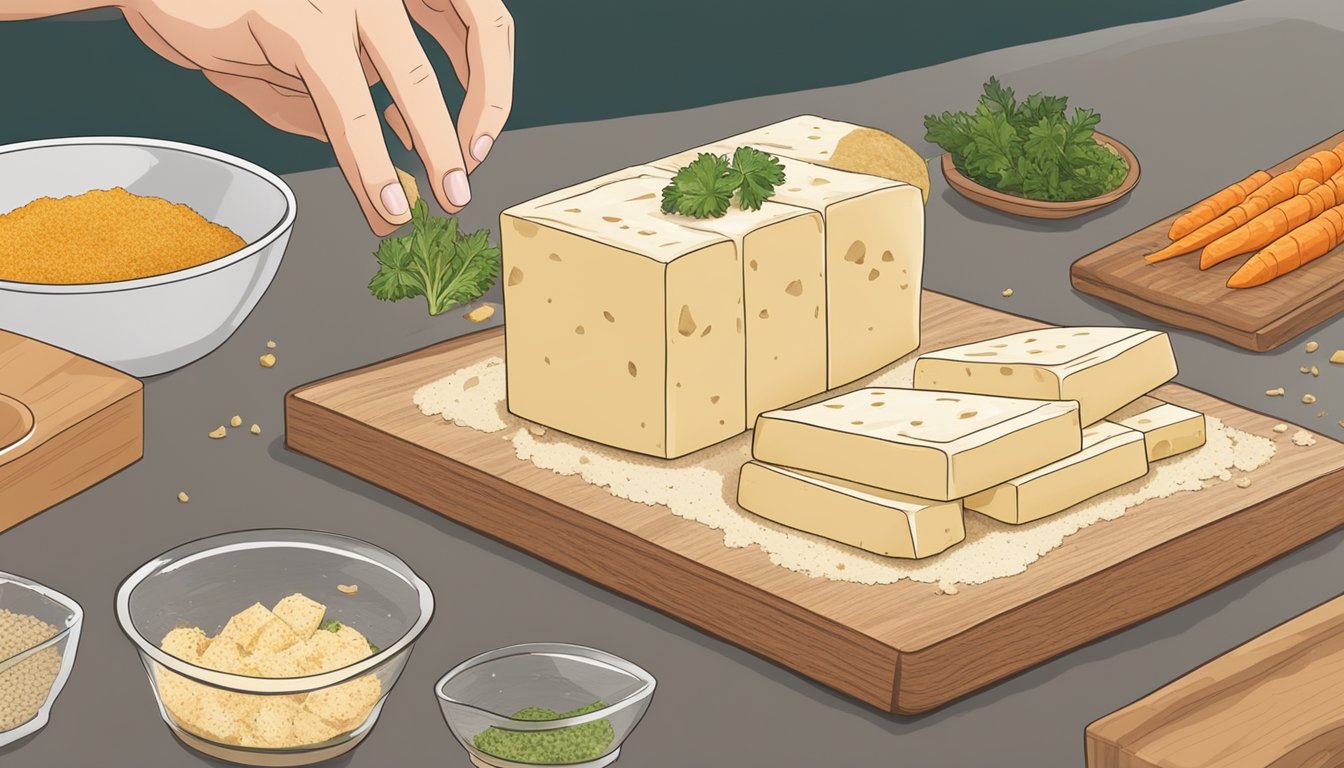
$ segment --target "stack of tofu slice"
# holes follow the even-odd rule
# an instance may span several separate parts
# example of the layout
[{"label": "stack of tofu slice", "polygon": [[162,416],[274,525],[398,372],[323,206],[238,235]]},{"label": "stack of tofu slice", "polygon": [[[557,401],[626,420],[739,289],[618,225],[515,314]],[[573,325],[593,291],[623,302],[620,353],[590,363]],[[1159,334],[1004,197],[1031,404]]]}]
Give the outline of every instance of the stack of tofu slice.
[{"label": "stack of tofu slice", "polygon": [[[617,171],[512,207],[501,213],[508,408],[514,415],[609,446],[664,458],[679,457],[747,431],[761,412],[791,404],[870,374],[918,348],[924,232],[922,191],[909,183],[815,165],[857,126],[805,115],[646,164]],[[732,207],[722,218],[698,219],[661,212],[661,191],[677,170],[701,152],[724,154],[759,143],[782,160],[787,180],[758,211]]]},{"label": "stack of tofu slice", "polygon": [[1161,332],[1111,327],[1058,327],[1016,334],[925,354],[916,361],[913,388],[868,387],[796,408],[763,412],[756,423],[752,460],[741,471],[738,500],[743,508],[774,521],[888,557],[923,558],[942,552],[965,538],[963,508],[1012,524],[1030,523],[1148,474],[1150,463],[1199,447],[1206,440],[1204,415],[1146,395],[1178,373],[1169,339]]}]

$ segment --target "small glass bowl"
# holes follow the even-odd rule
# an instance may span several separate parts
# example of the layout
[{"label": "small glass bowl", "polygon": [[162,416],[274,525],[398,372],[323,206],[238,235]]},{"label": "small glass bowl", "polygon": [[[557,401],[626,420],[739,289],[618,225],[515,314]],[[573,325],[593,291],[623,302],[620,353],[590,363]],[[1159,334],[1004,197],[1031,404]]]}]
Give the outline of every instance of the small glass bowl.
[{"label": "small glass bowl", "polygon": [[[373,727],[416,642],[432,617],[434,601],[431,589],[404,561],[373,545],[354,538],[314,531],[276,529],[235,532],[184,544],[146,563],[123,582],[116,595],[116,612],[121,628],[140,653],[164,721],[181,742],[211,757],[249,765],[280,766],[308,765],[338,756],[357,746]],[[158,646],[167,633],[177,627],[200,627],[211,636],[233,616],[256,602],[269,606],[296,592],[327,606],[325,620],[336,620],[360,631],[381,650],[346,667],[304,677],[264,678],[207,669],[170,655]],[[252,708],[284,711],[283,698],[321,693],[328,701],[356,690],[371,704],[366,714],[362,704],[338,724],[316,724],[306,732],[323,734],[320,740],[295,746],[244,745],[240,737],[209,732],[204,726],[216,712],[227,711],[219,733],[251,717]],[[352,584],[359,586],[353,595],[337,588]],[[300,733],[296,719],[293,735]]]},{"label": "small glass bowl", "polygon": [[[651,703],[657,680],[643,669],[619,657],[588,647],[558,643],[536,643],[512,646],[481,654],[458,665],[440,679],[434,688],[447,725],[478,768],[515,768],[538,765],[564,765],[599,768],[616,762],[622,744],[638,724]],[[509,737],[525,734],[552,734],[551,739],[567,729],[602,722],[608,723],[610,742],[594,748],[580,759],[563,762],[527,762],[491,754],[478,747],[477,740],[489,729],[513,733]],[[516,719],[512,716],[527,708],[543,708],[559,714],[586,708],[600,701],[604,706],[584,714],[555,720]]]},{"label": "small glass bowl", "polygon": [[[19,576],[0,572],[0,608],[16,614],[32,616],[57,628],[57,633],[46,640],[0,661],[0,689],[24,685],[30,688],[28,694],[19,694],[16,700],[6,704],[0,701],[0,724],[16,719],[18,723],[0,732],[0,748],[42,729],[48,722],[51,709],[71,673],[75,659],[83,617],[83,609],[74,600],[54,590]],[[5,712],[6,706],[14,708]],[[59,658],[58,665],[53,657]]]}]

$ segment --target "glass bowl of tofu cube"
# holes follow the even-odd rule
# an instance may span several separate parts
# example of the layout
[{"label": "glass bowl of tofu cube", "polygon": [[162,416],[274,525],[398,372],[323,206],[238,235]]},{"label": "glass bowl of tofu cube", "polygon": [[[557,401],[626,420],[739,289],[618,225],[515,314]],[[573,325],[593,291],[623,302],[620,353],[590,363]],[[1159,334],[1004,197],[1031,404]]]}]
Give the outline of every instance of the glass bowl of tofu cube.
[{"label": "glass bowl of tofu cube", "polygon": [[532,643],[503,648],[473,657],[447,672],[434,687],[447,725],[478,768],[517,768],[521,766],[560,765],[601,768],[617,761],[623,743],[646,713],[656,687],[655,677],[629,661],[596,649],[564,643]]},{"label": "glass bowl of tofu cube", "polygon": [[180,742],[210,757],[248,765],[295,766],[327,761],[356,747],[371,731],[419,636],[433,617],[434,599],[430,587],[401,559],[365,541],[324,532],[274,529],[228,533],[181,545],[142,565],[121,584],[116,595],[116,614],[122,630],[140,653],[162,718]]},{"label": "glass bowl of tofu cube", "polygon": [[83,617],[83,610],[74,600],[50,588],[20,576],[0,572],[0,748],[43,729],[48,722],[51,710],[73,668]]}]

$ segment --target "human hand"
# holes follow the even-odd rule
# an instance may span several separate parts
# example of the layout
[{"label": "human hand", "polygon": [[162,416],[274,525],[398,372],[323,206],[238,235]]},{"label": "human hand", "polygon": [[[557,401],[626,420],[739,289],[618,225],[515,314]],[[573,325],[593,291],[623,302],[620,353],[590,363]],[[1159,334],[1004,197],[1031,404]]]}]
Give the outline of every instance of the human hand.
[{"label": "human hand", "polygon": [[[455,213],[472,197],[467,175],[485,159],[508,116],[512,100],[513,64],[513,21],[502,0],[325,0],[323,0],[126,0],[122,8],[128,23],[145,44],[171,62],[202,71],[206,78],[273,126],[328,142],[372,229],[381,237],[410,219],[409,206],[390,159],[369,88],[381,78],[395,101],[384,114],[397,137],[421,156],[441,207]],[[412,18],[442,45],[467,93],[455,127],[436,75],[415,33]]]}]

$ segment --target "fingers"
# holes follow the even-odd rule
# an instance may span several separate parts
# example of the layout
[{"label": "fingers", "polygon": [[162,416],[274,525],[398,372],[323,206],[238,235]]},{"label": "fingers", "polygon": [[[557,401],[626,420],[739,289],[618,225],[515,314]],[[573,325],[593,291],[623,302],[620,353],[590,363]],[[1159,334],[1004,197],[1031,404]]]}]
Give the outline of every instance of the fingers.
[{"label": "fingers", "polygon": [[371,227],[378,235],[385,235],[410,219],[409,204],[397,177],[383,140],[381,125],[355,49],[338,44],[308,46],[304,51],[300,71],[337,160]]},{"label": "fingers", "polygon": [[204,71],[207,80],[242,103],[267,123],[283,131],[324,141],[327,140],[321,121],[311,99],[308,94],[281,88],[263,80],[216,72]]},{"label": "fingers", "polygon": [[395,103],[392,103],[384,111],[384,117],[388,125],[402,144],[407,151],[414,149],[413,139],[403,116]]},{"label": "fingers", "polygon": [[[466,165],[453,123],[433,68],[423,50],[405,13],[384,13],[360,20],[360,36],[364,46],[390,92],[413,145],[421,156],[431,179],[436,180],[434,192],[441,206],[451,213],[465,207],[471,197]],[[389,124],[396,123],[389,115]]]},{"label": "fingers", "polygon": [[471,169],[484,160],[504,126],[511,111],[514,74],[514,28],[512,16],[499,0],[455,0],[454,5],[467,29],[466,50],[469,72],[466,87],[466,95],[459,119],[459,138],[473,161],[468,165]]}]

